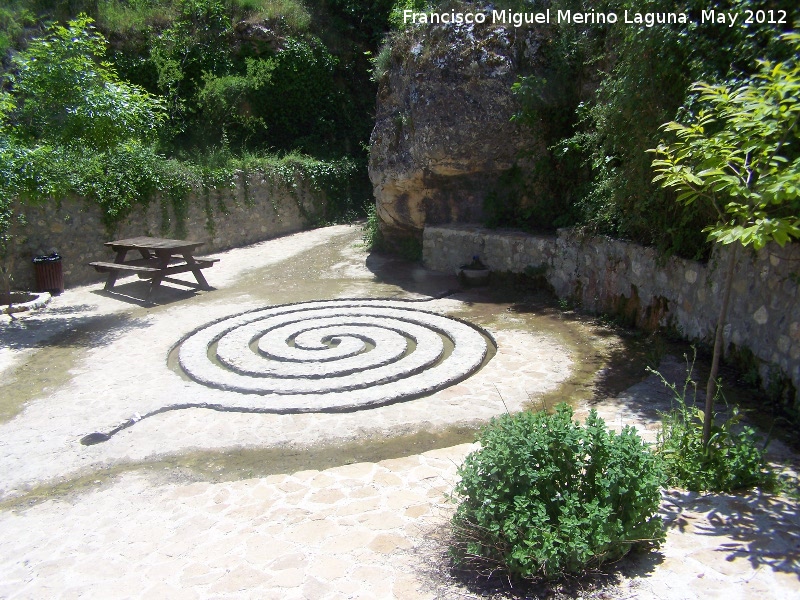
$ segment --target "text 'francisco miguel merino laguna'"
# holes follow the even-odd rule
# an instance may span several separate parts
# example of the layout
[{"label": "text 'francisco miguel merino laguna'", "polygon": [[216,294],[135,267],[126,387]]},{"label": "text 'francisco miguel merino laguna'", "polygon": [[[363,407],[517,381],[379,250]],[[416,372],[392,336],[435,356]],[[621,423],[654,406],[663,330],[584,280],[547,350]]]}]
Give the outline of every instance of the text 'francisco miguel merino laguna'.
[{"label": "text 'francisco miguel merino laguna'", "polygon": [[[614,12],[580,12],[568,10],[547,10],[538,12],[514,12],[510,10],[494,10],[490,13],[486,12],[417,12],[410,10],[403,10],[404,24],[479,24],[486,23],[512,25],[518,28],[524,24],[567,23],[576,24],[613,24],[617,23],[636,24],[651,27],[657,24],[684,24],[690,22],[688,13],[676,12],[642,13],[625,10],[621,16]],[[745,26],[755,23],[785,24],[787,17],[786,10],[747,10],[742,14],[735,12],[703,10],[700,15],[700,23],[708,22],[732,27],[738,23]]]}]

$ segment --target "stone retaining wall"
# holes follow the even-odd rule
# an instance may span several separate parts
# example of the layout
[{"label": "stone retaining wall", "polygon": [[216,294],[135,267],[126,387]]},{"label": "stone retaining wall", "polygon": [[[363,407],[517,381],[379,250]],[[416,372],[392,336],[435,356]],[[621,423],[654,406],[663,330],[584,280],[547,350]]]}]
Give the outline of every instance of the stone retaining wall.
[{"label": "stone retaining wall", "polygon": [[[522,273],[529,267],[543,273],[559,298],[568,299],[589,311],[623,316],[632,324],[646,328],[671,327],[691,341],[711,341],[719,312],[729,249],[717,250],[708,264],[677,258],[661,259],[653,249],[603,237],[582,237],[569,230],[560,230],[557,236],[540,236],[511,231],[489,230],[474,226],[425,227],[423,239],[423,261],[426,267],[441,271],[454,271],[477,255],[491,270]],[[800,388],[800,243],[781,248],[773,244],[756,253],[751,251],[740,253],[734,281],[725,340],[741,348],[747,347],[759,360],[762,381],[767,382],[779,373],[790,378],[796,390]],[[800,407],[799,392],[795,399],[795,408]]]},{"label": "stone retaining wall", "polygon": [[139,208],[113,232],[108,232],[101,221],[101,212],[98,206],[79,199],[66,199],[58,206],[54,203],[24,207],[26,225],[15,230],[16,245],[14,257],[12,286],[16,289],[33,289],[35,285],[32,257],[56,251],[61,255],[65,286],[69,287],[102,280],[105,276],[86,264],[92,261],[113,259],[113,252],[102,244],[106,241],[144,235],[171,238],[179,237],[205,242],[198,253],[205,254],[246,245],[309,228],[324,213],[325,197],[323,193],[312,191],[306,183],[298,179],[295,187],[269,180],[262,172],[248,174],[248,186],[243,185],[242,176],[234,189],[212,190],[191,195],[188,199],[188,214],[181,224],[176,218],[170,203],[154,199],[146,209]]}]

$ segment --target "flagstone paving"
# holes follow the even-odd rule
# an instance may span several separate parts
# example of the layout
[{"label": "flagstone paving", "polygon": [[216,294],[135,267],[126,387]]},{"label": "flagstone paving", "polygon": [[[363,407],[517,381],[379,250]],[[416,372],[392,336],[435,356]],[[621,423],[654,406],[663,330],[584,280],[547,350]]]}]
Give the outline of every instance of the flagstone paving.
[{"label": "flagstone paving", "polygon": [[[25,396],[1,401],[6,419],[0,431],[0,598],[474,598],[486,596],[453,577],[447,567],[447,522],[454,506],[446,499],[457,478],[456,468],[475,445],[459,443],[427,451],[390,447],[394,440],[466,431],[507,410],[516,411],[574,379],[582,344],[601,343],[585,331],[575,333],[540,316],[502,312],[472,293],[434,298],[455,285],[452,278],[366,256],[352,245],[359,235],[355,228],[332,227],[226,252],[210,280],[216,291],[193,295],[167,289],[159,307],[149,308],[100,292],[101,284],[68,290],[43,311],[1,326],[0,370]],[[366,298],[411,299],[426,312],[469,318],[486,329],[497,342],[497,353],[477,374],[433,394],[367,410],[339,413],[268,414],[203,408],[229,392],[203,386],[182,375],[166,357],[182,337],[212,321],[268,306],[321,299]],[[661,508],[669,532],[663,548],[623,563],[603,589],[587,589],[586,596],[629,598],[794,598],[800,596],[800,518],[797,501],[763,494],[703,495],[667,490]],[[657,408],[670,405],[660,383],[652,376],[622,393],[597,402],[578,401],[578,417],[594,406],[613,428],[634,424],[651,441],[657,432]],[[377,459],[367,462],[346,458],[347,447],[374,446]],[[104,442],[88,446],[79,442],[87,433],[112,431],[120,424],[126,425]],[[260,462],[289,460],[298,467],[277,472]],[[681,363],[667,358],[663,370],[680,376]],[[786,449],[777,448],[784,463],[796,460]],[[41,374],[44,359],[55,361],[50,373]],[[119,286],[135,295],[138,282]],[[321,458],[329,450],[334,455],[333,466]]]}]

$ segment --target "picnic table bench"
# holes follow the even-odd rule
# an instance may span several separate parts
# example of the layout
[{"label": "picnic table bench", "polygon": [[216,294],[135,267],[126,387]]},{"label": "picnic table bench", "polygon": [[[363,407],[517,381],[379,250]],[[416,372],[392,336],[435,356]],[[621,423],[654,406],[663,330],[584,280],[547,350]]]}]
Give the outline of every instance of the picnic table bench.
[{"label": "picnic table bench", "polygon": [[[219,259],[194,257],[192,252],[204,242],[147,237],[137,237],[128,239],[113,241],[104,244],[116,252],[114,262],[96,261],[88,263],[99,272],[109,273],[104,289],[112,290],[120,273],[136,274],[139,278],[151,280],[146,300],[150,301],[155,291],[164,280],[185,285],[194,286],[194,284],[182,280],[170,279],[169,276],[186,272],[192,272],[200,289],[207,290],[211,289],[200,270],[213,266]],[[126,260],[128,253],[132,250],[138,251],[141,258]]]}]

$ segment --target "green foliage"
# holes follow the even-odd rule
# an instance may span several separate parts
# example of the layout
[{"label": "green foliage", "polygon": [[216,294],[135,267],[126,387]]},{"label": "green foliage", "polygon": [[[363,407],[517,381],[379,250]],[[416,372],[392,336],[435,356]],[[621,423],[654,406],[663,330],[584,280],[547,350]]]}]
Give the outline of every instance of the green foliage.
[{"label": "green foliage", "polygon": [[[768,468],[763,447],[753,428],[741,425],[742,416],[737,407],[732,407],[730,416],[712,426],[709,444],[703,444],[703,432],[704,412],[690,401],[696,396],[696,384],[692,378],[693,362],[687,368],[687,376],[681,389],[669,382],[659,373],[647,367],[649,371],[656,374],[673,393],[673,408],[667,413],[662,415],[662,429],[658,436],[656,452],[663,459],[671,484],[695,491],[712,491],[727,492],[754,486],[774,484],[774,477]],[[720,390],[719,384],[716,388],[719,396]]]},{"label": "green foliage", "polygon": [[7,116],[15,107],[13,100],[7,92],[0,90],[0,260],[7,258],[11,240],[11,229],[15,219],[12,203],[18,189],[18,176],[14,164],[14,159],[19,150],[10,137],[10,129],[7,122]]},{"label": "green foliage", "polygon": [[577,574],[624,556],[634,545],[658,545],[664,538],[661,520],[657,515],[662,479],[659,463],[632,428],[626,427],[619,436],[609,430],[593,410],[583,426],[572,420],[573,410],[563,403],[552,416],[543,412],[506,415],[494,420],[480,435],[481,448],[470,455],[459,469],[460,481],[455,488],[455,497],[461,501],[453,518],[455,545],[450,549],[458,564],[490,571],[501,570],[516,578],[552,578],[567,574]]},{"label": "green foliage", "polygon": [[349,29],[356,33],[356,38],[374,47],[379,43],[387,31],[389,15],[391,11],[394,0],[327,0],[326,4],[330,15],[330,21],[333,26]]},{"label": "green foliage", "polygon": [[224,139],[232,133],[236,137],[245,138],[266,127],[262,118],[254,115],[251,108],[250,99],[270,82],[275,63],[274,59],[264,59],[246,58],[246,73],[242,75],[230,75],[218,76],[208,73],[204,75],[202,88],[198,91],[198,103],[206,119],[206,127]]},{"label": "green foliage", "polygon": [[375,84],[370,79],[367,52],[375,51],[387,29],[392,0],[328,0],[321,4],[296,0],[72,0],[65,4],[50,0],[13,0],[0,8],[0,35],[5,31],[12,47],[20,49],[25,41],[16,35],[24,26],[37,25],[56,19],[74,18],[78,6],[98,18],[99,28],[111,43],[95,63],[107,58],[117,79],[136,84],[130,88],[160,95],[162,121],[153,121],[160,151],[168,155],[200,155],[222,144],[234,154],[291,153],[297,151],[335,162],[348,155],[362,172],[359,181],[352,177],[348,194],[359,208],[368,185],[364,147],[371,133],[375,99]]},{"label": "green foliage", "polygon": [[2,153],[2,219],[0,231],[4,252],[8,249],[12,199],[16,197],[31,201],[59,200],[73,193],[101,206],[104,222],[109,228],[128,215],[135,204],[146,204],[157,190],[179,204],[189,192],[186,171],[156,152],[152,144],[162,114],[160,101],[139,88],[119,80],[111,66],[97,61],[105,50],[106,40],[92,27],[90,18],[82,17],[65,26],[54,25],[43,38],[31,40],[28,49],[15,56],[16,74],[8,77],[12,93],[0,96],[0,149]]},{"label": "green foliage", "polygon": [[500,227],[512,224],[517,228],[532,231],[551,231],[559,227],[568,226],[574,223],[570,206],[571,194],[565,189],[574,183],[573,175],[568,172],[573,166],[557,160],[552,154],[548,153],[537,158],[529,169],[525,169],[517,164],[502,174],[484,200],[485,223],[489,227]]},{"label": "green foliage", "polygon": [[[523,153],[525,168],[517,167],[498,184],[498,198],[490,198],[486,208],[491,226],[512,226],[526,229],[548,230],[575,224],[577,216],[574,207],[586,190],[588,171],[577,144],[572,138],[580,131],[576,113],[581,103],[587,96],[586,88],[590,81],[590,65],[602,48],[602,30],[598,28],[577,28],[571,25],[554,23],[537,53],[539,65],[534,73],[520,77],[511,89],[521,107],[512,118],[529,128],[537,142],[536,147]],[[567,0],[553,2],[551,11],[581,9],[581,3]],[[526,10],[513,0],[498,7],[512,10]]]},{"label": "green foliage", "polygon": [[402,30],[411,25],[410,23],[406,23],[404,19],[404,11],[409,10],[416,12],[424,12],[431,9],[431,3],[427,0],[396,0],[392,6],[388,20],[391,27],[396,30]]},{"label": "green foliage", "polygon": [[783,246],[792,238],[800,238],[800,83],[800,34],[783,36],[794,45],[795,55],[785,62],[759,61],[759,72],[743,81],[714,85],[701,82],[693,84],[692,89],[698,95],[697,112],[687,125],[675,122],[667,123],[662,129],[675,134],[677,140],[670,144],[659,144],[652,164],[658,174],[653,180],[680,192],[676,199],[689,205],[699,202],[709,203],[717,214],[716,222],[704,228],[710,240],[722,244],[738,243],[760,249],[772,240]]},{"label": "green foliage", "polygon": [[[22,103],[23,85],[5,85],[13,93],[11,110],[0,121],[3,157],[1,214],[14,196],[37,202],[83,193],[103,207],[110,225],[160,190],[177,212],[184,210],[189,188],[226,188],[238,168],[265,169],[268,175],[297,186],[303,176],[328,199],[320,222],[342,221],[364,211],[371,189],[366,173],[365,144],[371,131],[375,97],[365,52],[376,48],[385,31],[392,0],[329,0],[323,3],[306,3],[301,0],[70,0],[12,0],[0,6],[0,36],[6,35],[12,48],[24,51],[23,29],[75,17],[79,9],[95,17],[110,45],[85,21],[53,27],[52,37],[34,43],[44,56],[56,43],[66,46],[58,57],[33,64],[57,61],[56,68],[43,74],[63,80],[65,88],[56,88],[44,78],[36,80],[12,65],[6,77],[27,77],[30,102]],[[58,113],[65,122],[52,128],[47,120]],[[85,81],[66,76],[77,71],[88,75]],[[100,118],[86,122],[88,110],[97,111]],[[136,104],[133,111],[118,110],[127,102]],[[64,118],[57,103],[70,106]],[[152,115],[137,110],[150,103]],[[204,197],[205,204],[212,209],[213,196]]]},{"label": "green foliage", "polygon": [[120,220],[128,216],[135,205],[146,205],[157,191],[178,202],[184,200],[196,179],[186,167],[155,152],[152,146],[132,140],[103,152],[72,146],[54,146],[40,145],[20,153],[10,165],[19,172],[18,193],[27,200],[38,201],[63,198],[73,194],[98,204],[103,211],[103,222],[111,231]]},{"label": "green foliage", "polygon": [[380,220],[377,214],[377,207],[375,203],[371,203],[367,210],[367,218],[362,230],[362,240],[364,248],[368,251],[382,251],[384,247],[383,237],[379,227]]},{"label": "green foliage", "polygon": [[391,64],[392,50],[392,45],[390,41],[386,41],[381,47],[379,51],[373,58],[369,52],[371,67],[371,79],[375,82],[379,82],[389,70]]},{"label": "green foliage", "polygon": [[350,158],[322,160],[294,152],[281,156],[262,154],[246,154],[241,158],[232,158],[226,163],[229,168],[246,172],[261,171],[268,177],[285,185],[291,190],[297,191],[301,182],[308,183],[313,191],[324,195],[326,204],[323,211],[318,211],[315,216],[307,213],[298,196],[295,195],[300,211],[308,221],[319,225],[348,220],[354,212],[363,213],[363,199],[359,197],[358,175],[361,167]]},{"label": "green foliage", "polygon": [[177,11],[175,2],[161,2],[157,0],[100,0],[97,4],[98,13],[97,22],[104,30],[123,32],[132,32],[142,30],[149,26],[167,24],[176,18]]},{"label": "green foliage", "polygon": [[34,24],[35,20],[33,14],[20,0],[4,2],[4,6],[0,6],[0,60],[5,56],[11,48],[18,44],[24,33],[25,28]]},{"label": "green foliage", "polygon": [[275,57],[270,81],[264,88],[263,92],[253,96],[250,101],[254,113],[264,120],[271,144],[275,147],[284,150],[299,149],[306,152],[313,151],[319,152],[336,132],[337,106],[341,100],[334,81],[334,75],[338,61],[318,39],[307,40],[288,38],[282,50]]},{"label": "green foliage", "polygon": [[32,40],[28,48],[15,56],[13,62],[16,72],[7,78],[13,90],[17,108],[8,115],[15,125],[16,133],[28,143],[43,141],[65,145],[78,145],[104,151],[127,139],[153,139],[163,113],[160,101],[140,88],[120,80],[111,65],[100,61],[105,52],[106,40],[91,26],[92,20],[84,16],[64,26],[55,25],[50,28],[46,37]]},{"label": "green foliage", "polygon": [[233,0],[232,4],[244,13],[248,18],[266,21],[279,22],[281,26],[289,31],[297,33],[307,31],[311,23],[312,16],[304,3],[299,0]]},{"label": "green foliage", "polygon": [[[104,27],[116,31],[142,30],[149,26],[169,24],[177,18],[182,9],[180,0],[98,0],[98,22]],[[304,32],[310,27],[312,17],[307,7],[299,0],[226,0],[224,4],[227,12],[234,17],[258,21],[269,21],[272,25],[277,24],[284,30],[295,32]]]},{"label": "green foliage", "polygon": [[191,117],[195,111],[194,101],[203,82],[209,75],[223,75],[231,68],[231,61],[229,49],[231,40],[230,19],[221,0],[178,0],[176,6],[178,13],[176,19],[167,27],[150,38],[150,59],[157,73],[157,90],[165,96],[169,118],[167,133],[171,137],[187,132],[190,139],[197,128]]},{"label": "green foliage", "polygon": [[[566,198],[563,218],[586,229],[656,246],[663,252],[693,258],[707,256],[710,248],[701,230],[717,217],[710,207],[701,203],[687,205],[674,202],[674,194],[652,183],[651,159],[645,151],[657,145],[662,135],[659,126],[691,109],[693,98],[688,86],[699,79],[717,80],[749,73],[757,55],[784,61],[794,50],[781,39],[779,27],[767,23],[733,27],[700,22],[700,11],[710,7],[699,0],[649,0],[644,7],[641,2],[589,2],[585,0],[553,0],[551,10],[636,12],[687,13],[693,16],[687,24],[657,24],[651,27],[623,24],[555,25],[541,46],[548,65],[544,72],[520,81],[516,89],[523,107],[519,117],[535,128],[549,150],[534,168],[530,178],[543,190],[552,189],[557,198]],[[751,0],[720,0],[713,8],[744,15],[745,9],[753,8]],[[788,11],[789,23],[800,15],[795,1],[777,0],[769,8]]]}]

